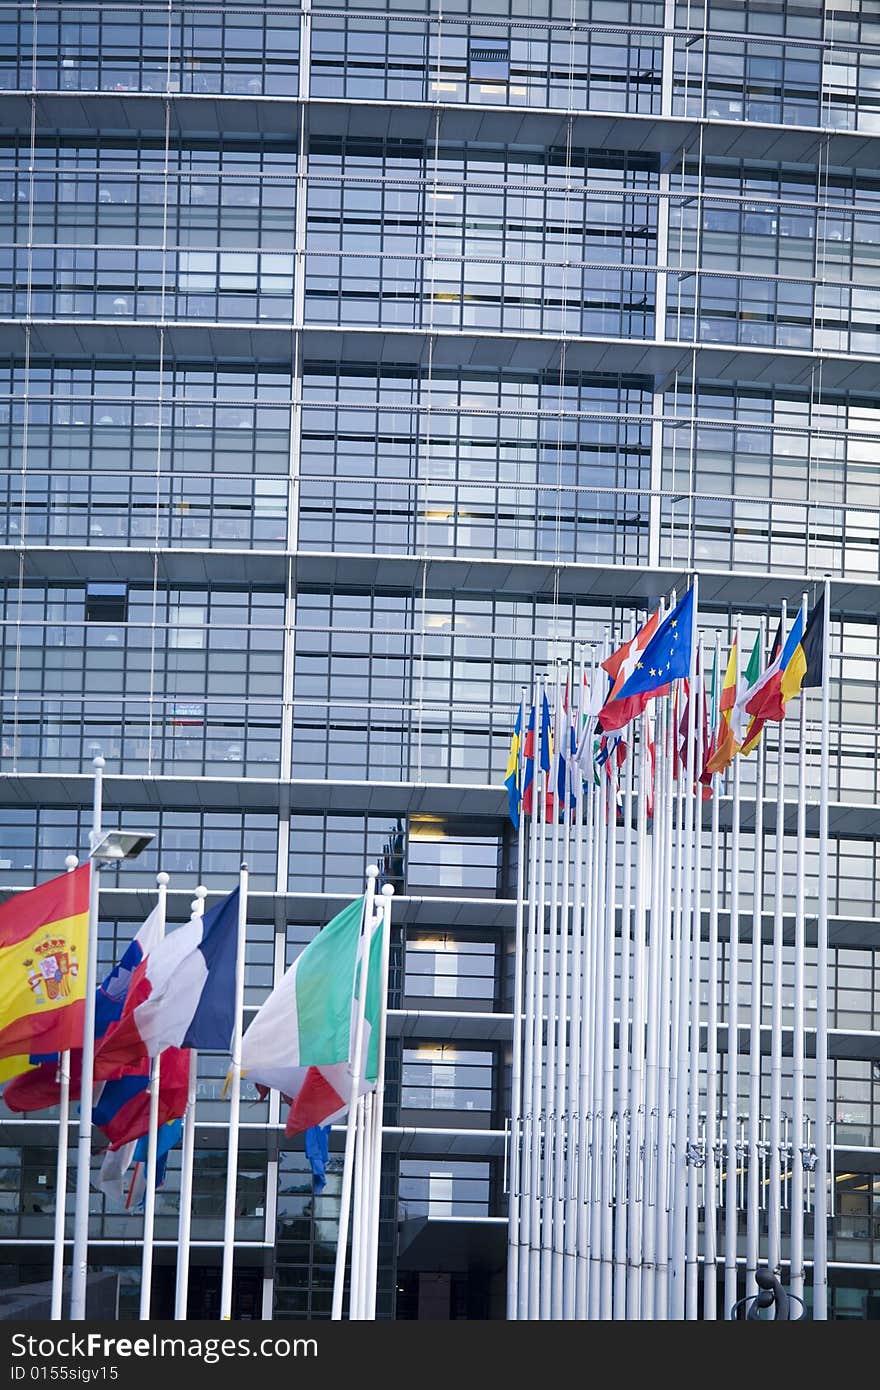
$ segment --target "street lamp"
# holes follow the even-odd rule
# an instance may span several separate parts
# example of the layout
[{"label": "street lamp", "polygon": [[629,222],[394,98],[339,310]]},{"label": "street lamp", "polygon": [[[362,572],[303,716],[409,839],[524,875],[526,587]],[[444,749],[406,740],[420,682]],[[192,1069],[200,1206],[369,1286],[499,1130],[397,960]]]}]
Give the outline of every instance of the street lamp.
[{"label": "street lamp", "polygon": [[155,837],[152,832],[131,832],[116,830],[108,832],[90,852],[90,859],[98,865],[137,858]]}]

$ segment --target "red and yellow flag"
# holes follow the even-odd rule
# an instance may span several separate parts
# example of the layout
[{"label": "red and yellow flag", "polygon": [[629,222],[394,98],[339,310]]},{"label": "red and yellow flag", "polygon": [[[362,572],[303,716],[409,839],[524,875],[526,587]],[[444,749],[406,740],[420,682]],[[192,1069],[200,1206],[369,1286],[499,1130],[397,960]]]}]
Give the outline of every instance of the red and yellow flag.
[{"label": "red and yellow flag", "polygon": [[731,649],[720,695],[720,717],[713,742],[713,749],[706,763],[705,772],[712,774],[723,772],[730,766],[740,747],[731,727],[731,718],[736,699],[738,658],[738,643],[735,639]]},{"label": "red and yellow flag", "polygon": [[14,896],[0,906],[0,1058],[58,1052],[82,1046],[87,951],[90,865],[86,864],[26,892]]}]

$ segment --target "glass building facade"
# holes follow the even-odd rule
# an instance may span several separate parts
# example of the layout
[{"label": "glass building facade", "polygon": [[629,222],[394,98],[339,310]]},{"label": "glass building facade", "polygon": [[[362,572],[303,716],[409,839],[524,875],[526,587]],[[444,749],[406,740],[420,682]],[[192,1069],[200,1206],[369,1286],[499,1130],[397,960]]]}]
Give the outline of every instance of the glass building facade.
[{"label": "glass building facade", "polygon": [[[696,568],[706,624],[728,637],[737,612],[750,630],[815,577],[832,574],[831,925],[835,1192],[830,1249],[833,1316],[880,1317],[880,1043],[878,699],[880,623],[880,4],[863,0],[451,0],[439,10],[424,0],[174,0],[125,6],[5,0],[0,5],[0,637],[2,644],[0,890],[21,889],[62,870],[66,854],[87,849],[93,754],[107,758],[107,820],[156,832],[149,852],[105,880],[101,964],[113,962],[149,909],[157,869],[168,870],[178,919],[201,881],[214,901],[232,886],[242,857],[252,871],[245,1007],[253,1011],[305,943],[362,884],[365,861],[379,859],[397,888],[382,1200],[379,1316],[503,1318],[516,846],[501,785],[520,688],[576,644],[629,630],[631,616]],[[243,1088],[234,1316],[327,1317],[341,1180],[337,1159],[317,1199],[301,1147],[284,1139],[278,1104]],[[10,1285],[49,1277],[56,1128],[51,1113],[16,1118],[1,1110],[0,1278]],[[217,1315],[226,1145],[225,1057],[201,1056],[190,1316]],[[121,1315],[138,1313],[139,1221],[92,1195],[92,1263],[121,1273]],[[179,1155],[158,1200],[154,1315],[171,1315]],[[775,874],[793,874],[793,856],[744,829],[744,886],[772,914]],[[808,823],[808,897],[818,892],[816,826]],[[776,987],[765,964],[764,1022]]]}]

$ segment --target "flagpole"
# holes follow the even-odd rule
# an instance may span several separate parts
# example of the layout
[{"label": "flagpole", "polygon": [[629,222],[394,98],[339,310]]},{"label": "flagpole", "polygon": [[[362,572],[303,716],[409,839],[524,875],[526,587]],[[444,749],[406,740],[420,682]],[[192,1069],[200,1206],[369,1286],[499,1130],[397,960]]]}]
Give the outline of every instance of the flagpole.
[{"label": "flagpole", "polygon": [[[526,950],[523,1080],[524,1089],[522,1185],[523,1189],[522,1224],[520,1235],[519,1319],[530,1320],[537,1315],[535,1276],[535,1249],[538,1238],[537,1217],[537,1152],[540,1141],[538,1110],[540,1102],[536,1073],[539,1069],[539,1054],[536,1048],[537,1016],[540,1006],[536,961],[538,926],[538,811],[540,800],[540,680],[536,673],[534,680],[532,747],[531,822],[529,832],[529,868],[528,883],[529,905]],[[521,819],[525,816],[525,775],[524,771]]]},{"label": "flagpole", "polygon": [[[150,1315],[153,1263],[158,1132],[161,1066],[161,1053],[152,1058],[149,1092],[150,1097],[145,1176],[145,1202],[139,1318],[143,1321],[149,1321]],[[164,938],[166,925],[168,874],[163,871],[157,875],[158,895],[157,944]]]},{"label": "flagpole", "polygon": [[[575,1314],[577,1320],[586,1320],[589,1311],[590,1239],[590,1185],[592,1180],[591,1133],[592,1075],[592,1023],[594,1008],[592,985],[594,965],[592,927],[593,900],[595,892],[594,853],[596,837],[596,803],[592,739],[589,735],[585,753],[589,762],[590,782],[580,784],[586,791],[586,832],[582,840],[583,860],[583,882],[579,930],[582,946],[580,985],[581,1000],[580,1037],[578,1056],[578,1156],[576,1202],[577,1218],[577,1266]],[[595,680],[599,679],[594,651],[591,663],[591,691]]]},{"label": "flagpole", "polygon": [[[777,1277],[781,1277],[781,1192],[782,1170],[781,1158],[782,1058],[782,991],[780,984],[783,978],[783,916],[785,873],[784,791],[785,787],[785,723],[778,721],[776,798],[774,903],[773,948],[773,987],[771,991],[771,1069],[768,1234],[768,1267]],[[784,633],[787,621],[787,606],[784,599],[781,608],[780,633]]]},{"label": "flagpole", "polygon": [[[606,931],[607,897],[606,865],[608,840],[607,827],[608,796],[606,779],[602,768],[596,803],[597,829],[595,834],[596,856],[591,928],[593,969],[591,979],[593,993],[592,1016],[592,1046],[590,1050],[592,1116],[590,1156],[589,1320],[597,1320],[601,1317],[602,1259],[602,1181],[603,1101],[602,1094],[605,1012],[602,991],[607,935]],[[608,637],[606,632],[604,656],[608,655]]]},{"label": "flagpole", "polygon": [[[799,711],[799,747],[797,803],[793,1025],[792,1046],[793,1058],[791,1165],[790,1226],[790,1285],[792,1294],[804,1299],[804,1203],[805,1085],[804,1081],[805,1063],[805,860],[806,832],[806,700],[802,694]],[[806,594],[802,600],[802,617],[806,609]]]},{"label": "flagpole", "polygon": [[[192,1194],[194,1165],[198,1060],[198,1052],[194,1049],[190,1050],[187,1102],[183,1124],[175,1298],[174,1320],[186,1320],[187,1314],[191,1229]],[[192,916],[203,916],[207,890],[202,884],[195,889],[195,898],[191,905]]]},{"label": "flagpole", "polygon": [[686,1166],[685,1316],[689,1321],[698,1319],[698,1243],[699,1181],[701,1169],[699,1165],[700,1022],[702,917],[703,809],[701,777],[705,752],[703,735],[706,728],[704,650],[700,637],[695,679],[691,688],[694,705],[694,738],[690,746],[690,765],[689,786],[694,808],[694,852],[692,894],[690,905],[691,930],[690,945],[690,1051],[687,1108],[687,1152],[678,1159]]},{"label": "flagpole", "polygon": [[647,800],[649,771],[648,746],[649,715],[643,714],[640,722],[639,755],[636,807],[635,903],[633,929],[633,1020],[631,1038],[632,1071],[629,1103],[630,1115],[630,1133],[628,1163],[628,1199],[626,1320],[640,1321],[642,1246],[642,1215],[644,1202],[642,1149],[644,1133],[645,966],[646,943],[644,882],[648,871]]},{"label": "flagpole", "polygon": [[[628,1226],[627,1157],[630,1117],[630,1076],[635,1039],[631,1034],[630,989],[631,985],[632,889],[632,872],[633,850],[632,829],[636,724],[634,720],[630,727],[628,755],[625,762],[623,813],[623,837],[620,970],[620,996],[617,1055],[617,1132],[615,1152],[614,1214],[614,1287],[612,1301],[614,1320],[626,1320]],[[634,617],[631,636],[635,636],[637,625]]]},{"label": "flagpole", "polygon": [[[746,1234],[746,1297],[757,1295],[759,1290],[755,1279],[759,1258],[760,1187],[759,1176],[759,1153],[761,1094],[761,1037],[763,974],[762,927],[764,831],[765,743],[762,737],[756,750],[756,779],[755,792],[750,1021],[748,1146]],[[766,649],[766,618],[760,619],[760,653],[763,666]]]},{"label": "flagpole", "polygon": [[235,1229],[235,1206],[237,1186],[241,1088],[241,1042],[242,1038],[247,917],[248,871],[246,863],[242,863],[240,869],[235,984],[234,1019],[231,1046],[232,1058],[229,1129],[223,1242],[220,1320],[230,1320],[232,1315]]},{"label": "flagpole", "polygon": [[579,1097],[581,1026],[583,999],[582,905],[583,899],[583,770],[581,760],[582,740],[593,738],[587,721],[591,716],[584,707],[586,698],[586,668],[584,647],[580,646],[576,732],[576,760],[571,772],[575,799],[573,848],[574,862],[574,879],[571,918],[571,1001],[569,1033],[569,1058],[568,1125],[565,1180],[565,1264],[562,1317],[566,1321],[575,1320],[577,1305],[578,1241],[578,1183],[580,1120]]},{"label": "flagpole", "polygon": [[615,747],[606,765],[606,878],[604,919],[601,924],[604,943],[602,1098],[600,1213],[601,1245],[600,1319],[608,1321],[612,1316],[614,1258],[613,1235],[612,1174],[614,1156],[613,1128],[614,1108],[614,1053],[615,1047],[614,1024],[615,983],[617,790],[618,784],[617,751]]},{"label": "flagpole", "polygon": [[533,1059],[535,1086],[535,1132],[533,1136],[530,1319],[537,1320],[544,1318],[543,1280],[544,1266],[544,1232],[545,1152],[547,1141],[547,1096],[545,1086],[545,1054],[544,1041],[545,999],[544,952],[546,889],[546,827],[547,775],[542,770],[543,711],[546,694],[546,676],[539,681],[539,700],[536,710],[534,747],[536,754],[534,770],[533,799],[537,798],[537,818],[539,869],[536,885],[537,908],[536,921],[534,1044]]},{"label": "flagpole", "polygon": [[[671,697],[667,701],[666,714],[668,834],[665,838],[663,864],[663,885],[660,897],[659,1016],[656,1195],[655,1200],[654,1319],[663,1320],[669,1318],[669,1264],[671,1211],[670,1194],[670,1152],[674,1099],[672,1066],[678,1062],[672,1040],[677,1013],[673,1008],[674,954],[681,926],[681,841],[683,815],[683,784],[675,776],[678,711]],[[675,874],[673,881],[673,850]]]},{"label": "flagpole", "polygon": [[514,962],[513,1013],[513,1045],[511,1057],[511,1105],[508,1215],[507,1320],[517,1320],[519,1315],[519,1251],[521,1216],[522,1118],[523,1107],[521,1095],[522,1086],[523,1011],[524,962],[523,958],[525,817],[522,801],[525,735],[525,687],[522,686],[518,717],[520,740],[517,752],[517,785],[519,800],[517,835],[517,873]]},{"label": "flagpole", "polygon": [[382,931],[380,962],[380,1005],[376,1087],[373,1098],[373,1149],[371,1169],[370,1216],[367,1276],[367,1290],[364,1315],[367,1320],[376,1320],[376,1315],[381,1179],[387,1031],[388,988],[390,957],[390,943],[393,885],[386,882],[381,891]]},{"label": "flagpole", "polygon": [[[829,961],[828,926],[828,838],[830,706],[830,580],[826,576],[823,591],[822,673],[819,780],[819,837],[817,941],[816,1049],[815,1166],[813,1305],[813,1320],[828,1320],[827,1230],[828,1210],[828,973]],[[802,694],[801,705],[806,703]]]},{"label": "flagpole", "polygon": [[[59,1087],[58,1148],[57,1154],[53,1246],[53,1264],[50,1320],[61,1321],[62,1315],[68,1155],[69,1145],[70,1078],[70,1051],[66,1050],[59,1055],[58,1075]],[[71,873],[76,869],[79,861],[76,855],[70,854],[65,859],[66,872]]]},{"label": "flagpole", "polygon": [[[99,917],[99,864],[90,857],[88,941],[85,988],[86,1004],[84,1018],[82,1071],[77,1159],[77,1179],[74,1218],[74,1235],[72,1259],[70,1321],[83,1321],[86,1317],[90,1177],[94,1086],[95,1018],[94,999],[97,981],[97,968]],[[105,763],[103,756],[99,755],[94,758],[93,820],[90,842],[90,854],[99,846],[102,832],[102,782]]]},{"label": "flagpole", "polygon": [[[556,1126],[556,1049],[559,916],[559,812],[557,791],[553,783],[555,759],[559,756],[558,746],[560,725],[561,685],[561,664],[556,665],[553,715],[555,744],[550,763],[548,799],[552,797],[553,812],[551,850],[550,911],[547,925],[548,945],[545,1052],[546,1062],[545,1087],[545,1133],[543,1158],[541,1287],[541,1320],[549,1320],[557,1316],[554,1304],[557,1284],[557,1244],[555,1225],[555,1191],[554,1187]],[[558,1273],[561,1279],[561,1258]]]},{"label": "flagpole", "polygon": [[[736,755],[733,764],[733,792],[730,877],[730,913],[727,1006],[728,1042],[726,1076],[725,1211],[724,1277],[724,1317],[729,1318],[731,1309],[737,1300],[737,1153],[738,1053],[739,923],[739,882],[741,759]],[[741,622],[736,620],[736,644],[737,660],[735,689],[739,694],[741,650]]]},{"label": "flagpole", "polygon": [[[697,663],[698,575],[694,574],[692,582],[693,600],[685,752],[680,769],[684,806],[682,891],[678,908],[679,925],[676,955],[677,981],[676,1068],[674,1142],[674,1164],[672,1190],[672,1243],[669,1293],[671,1318],[684,1320],[686,1308],[686,1220],[688,1185],[687,1141],[688,1137],[689,1059],[688,1032],[691,1001],[689,994],[692,924],[695,898],[699,909],[699,884],[694,885],[694,836],[700,832],[694,787],[698,786],[696,762]],[[691,986],[694,996],[699,992],[696,979]]]},{"label": "flagpole", "polygon": [[366,1096],[359,1096],[352,1102],[356,1111],[351,1235],[349,1321],[362,1319],[364,1217],[365,1146],[368,1117],[367,1113]]},{"label": "flagpole", "polygon": [[654,813],[651,840],[651,897],[650,924],[647,955],[643,1198],[642,1274],[640,1303],[642,1320],[653,1320],[656,1279],[657,1190],[660,1018],[660,976],[664,950],[662,921],[664,914],[661,898],[664,892],[664,861],[671,831],[671,802],[668,783],[671,764],[666,744],[668,699],[658,701],[655,735]]},{"label": "flagpole", "polygon": [[[714,773],[711,784],[712,796],[710,858],[710,891],[707,1004],[706,1117],[703,1319],[717,1320],[717,1145],[719,1137],[719,1124],[717,1110],[718,1038],[718,977],[719,955],[718,928],[720,813],[721,777]],[[717,729],[720,706],[719,692],[720,672],[720,637],[716,632],[713,686],[712,729]]]},{"label": "flagpole", "polygon": [[556,1014],[557,1026],[554,1158],[554,1280],[552,1306],[555,1320],[564,1317],[566,1261],[566,1187],[566,1144],[569,1116],[569,1069],[570,1059],[568,1023],[568,977],[571,966],[570,946],[571,781],[574,774],[571,756],[571,747],[574,712],[571,664],[566,667],[566,691],[564,699],[568,711],[562,725],[562,739],[558,749],[559,767],[563,770],[561,799],[557,777],[557,797],[562,803],[557,808],[557,818],[562,815],[562,894],[559,919],[559,945],[557,961],[558,988]]},{"label": "flagpole", "polygon": [[[362,1070],[362,1048],[375,892],[379,868],[372,864],[366,867],[366,887],[359,945],[360,972],[355,974],[358,984],[358,995],[355,1013],[355,1034],[351,1057],[351,1088],[347,1117],[345,1150],[340,1205],[340,1214],[334,1277],[331,1320],[341,1320],[346,1259],[351,1205],[355,1134],[357,1118],[356,1113]],[[352,1268],[352,1280],[356,1274]]]}]

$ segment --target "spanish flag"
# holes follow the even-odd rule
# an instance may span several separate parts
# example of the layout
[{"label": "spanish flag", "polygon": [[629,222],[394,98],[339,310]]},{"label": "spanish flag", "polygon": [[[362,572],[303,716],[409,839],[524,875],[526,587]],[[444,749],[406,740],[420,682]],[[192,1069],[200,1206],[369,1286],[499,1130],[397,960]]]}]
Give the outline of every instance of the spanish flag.
[{"label": "spanish flag", "polygon": [[82,1046],[87,945],[90,865],[86,864],[26,892],[14,896],[0,906],[0,1058],[59,1052]]}]

